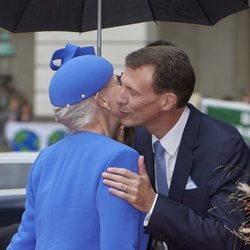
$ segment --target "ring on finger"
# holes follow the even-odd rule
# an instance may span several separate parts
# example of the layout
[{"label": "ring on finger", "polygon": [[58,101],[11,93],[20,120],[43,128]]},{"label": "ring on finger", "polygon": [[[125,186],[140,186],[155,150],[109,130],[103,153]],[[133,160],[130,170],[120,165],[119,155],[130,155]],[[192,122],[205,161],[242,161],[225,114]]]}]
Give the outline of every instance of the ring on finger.
[{"label": "ring on finger", "polygon": [[128,185],[126,185],[124,192],[127,193],[128,189]]}]

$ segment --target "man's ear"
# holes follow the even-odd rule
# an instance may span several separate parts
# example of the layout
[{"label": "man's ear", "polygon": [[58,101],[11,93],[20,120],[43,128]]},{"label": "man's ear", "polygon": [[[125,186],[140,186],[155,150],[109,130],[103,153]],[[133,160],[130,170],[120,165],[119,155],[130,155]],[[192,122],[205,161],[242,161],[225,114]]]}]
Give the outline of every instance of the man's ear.
[{"label": "man's ear", "polygon": [[167,110],[171,109],[176,106],[177,100],[177,96],[173,93],[166,93],[162,98],[162,100],[161,105],[163,110]]}]

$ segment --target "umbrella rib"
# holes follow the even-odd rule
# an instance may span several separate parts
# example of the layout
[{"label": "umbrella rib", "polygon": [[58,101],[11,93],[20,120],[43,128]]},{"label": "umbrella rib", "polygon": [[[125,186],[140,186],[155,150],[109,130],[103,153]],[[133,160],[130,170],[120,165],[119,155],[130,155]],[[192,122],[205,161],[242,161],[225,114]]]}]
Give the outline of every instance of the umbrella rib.
[{"label": "umbrella rib", "polygon": [[207,18],[208,22],[211,24],[213,24],[212,20],[210,18],[207,14],[207,13],[200,2],[200,0],[197,1],[204,14]]},{"label": "umbrella rib", "polygon": [[13,31],[15,31],[20,22],[20,20],[21,20],[23,15],[24,15],[25,10],[29,4],[29,2],[32,0],[27,0],[21,13],[18,18],[16,23],[15,24],[14,29],[13,27]]},{"label": "umbrella rib", "polygon": [[81,15],[79,27],[79,33],[81,33],[83,22],[84,8],[84,0],[82,0],[82,6],[81,11],[82,9],[81,14]]},{"label": "umbrella rib", "polygon": [[148,4],[149,7],[153,18],[157,26],[157,22],[153,8],[151,3],[150,0],[147,0]]}]

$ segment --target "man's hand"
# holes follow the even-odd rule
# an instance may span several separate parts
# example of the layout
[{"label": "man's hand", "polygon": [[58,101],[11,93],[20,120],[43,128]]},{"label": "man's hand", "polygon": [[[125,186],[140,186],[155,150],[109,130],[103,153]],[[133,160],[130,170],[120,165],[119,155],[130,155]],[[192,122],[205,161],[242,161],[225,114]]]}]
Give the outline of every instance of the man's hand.
[{"label": "man's hand", "polygon": [[140,156],[138,160],[138,164],[139,174],[137,174],[127,169],[121,168],[111,167],[107,169],[107,172],[102,173],[102,177],[104,178],[103,183],[106,185],[110,186],[109,192],[116,196],[121,198],[127,201],[137,209],[143,212],[148,213],[154,201],[156,195],[150,183],[150,181],[146,171],[144,161],[144,157]]}]

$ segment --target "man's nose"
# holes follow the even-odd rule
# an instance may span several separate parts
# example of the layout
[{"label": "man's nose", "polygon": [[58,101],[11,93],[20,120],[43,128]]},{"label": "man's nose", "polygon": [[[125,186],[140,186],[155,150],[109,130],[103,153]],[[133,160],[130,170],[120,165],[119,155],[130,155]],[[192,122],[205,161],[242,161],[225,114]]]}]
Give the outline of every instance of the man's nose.
[{"label": "man's nose", "polygon": [[117,98],[117,102],[122,105],[127,104],[128,100],[126,96],[126,95],[125,91],[122,87],[118,93]]}]

